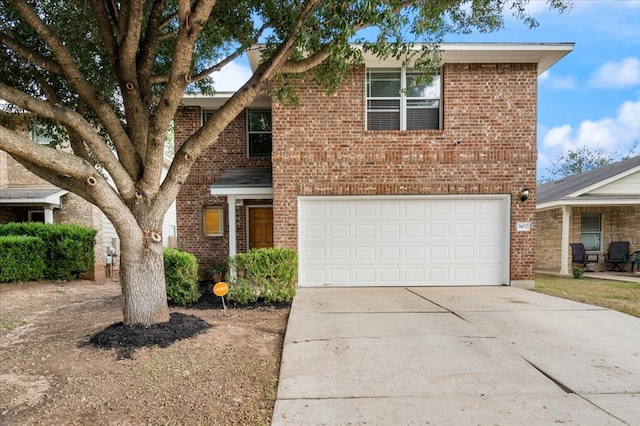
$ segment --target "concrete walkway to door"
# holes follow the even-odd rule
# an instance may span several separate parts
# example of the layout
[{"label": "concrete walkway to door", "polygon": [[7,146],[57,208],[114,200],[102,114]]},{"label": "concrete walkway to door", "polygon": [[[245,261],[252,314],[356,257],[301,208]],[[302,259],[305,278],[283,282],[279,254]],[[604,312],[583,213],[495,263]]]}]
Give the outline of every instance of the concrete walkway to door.
[{"label": "concrete walkway to door", "polygon": [[606,425],[640,425],[640,319],[606,309],[561,299],[511,287],[440,287],[396,288],[302,288],[294,298],[285,339],[273,425],[403,425],[410,424],[495,425],[555,425],[559,424]]}]

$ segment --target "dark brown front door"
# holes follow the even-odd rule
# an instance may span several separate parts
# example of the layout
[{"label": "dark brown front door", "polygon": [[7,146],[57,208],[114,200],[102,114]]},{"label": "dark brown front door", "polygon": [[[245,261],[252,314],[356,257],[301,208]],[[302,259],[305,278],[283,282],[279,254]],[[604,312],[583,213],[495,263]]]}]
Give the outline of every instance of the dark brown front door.
[{"label": "dark brown front door", "polygon": [[252,207],[248,209],[249,211],[249,249],[260,248],[273,247],[273,211],[272,207]]}]

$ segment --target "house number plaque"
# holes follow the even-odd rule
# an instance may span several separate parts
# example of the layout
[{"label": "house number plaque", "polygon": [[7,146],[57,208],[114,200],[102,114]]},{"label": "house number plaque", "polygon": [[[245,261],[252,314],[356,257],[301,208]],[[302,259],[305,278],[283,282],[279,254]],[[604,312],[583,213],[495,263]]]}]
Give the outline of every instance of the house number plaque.
[{"label": "house number plaque", "polygon": [[519,232],[527,232],[531,230],[531,223],[529,222],[517,222],[516,226],[516,230]]}]

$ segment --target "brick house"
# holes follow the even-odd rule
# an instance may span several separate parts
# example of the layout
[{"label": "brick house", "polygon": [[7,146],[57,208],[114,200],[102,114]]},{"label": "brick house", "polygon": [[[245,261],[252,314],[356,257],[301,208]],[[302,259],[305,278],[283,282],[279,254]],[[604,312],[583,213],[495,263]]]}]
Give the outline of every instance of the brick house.
[{"label": "brick house", "polygon": [[[179,247],[195,254],[203,272],[209,265],[225,262],[228,255],[256,247],[271,246],[293,248],[299,252],[299,286],[533,285],[535,258],[535,210],[537,98],[537,77],[573,49],[573,44],[443,44],[441,68],[431,81],[414,83],[416,74],[397,61],[365,57],[365,63],[355,69],[330,96],[309,77],[296,80],[299,106],[287,106],[267,98],[258,99],[221,134],[217,143],[198,159],[177,200]],[[176,141],[178,145],[201,126],[210,111],[222,104],[231,94],[220,93],[212,97],[186,96],[176,118]],[[254,69],[260,59],[256,51],[248,56]],[[521,201],[522,191],[531,187],[529,200]]]},{"label": "brick house", "polygon": [[[84,278],[103,282],[107,275],[118,276],[119,238],[113,225],[97,207],[77,195],[61,189],[35,175],[29,171],[6,152],[0,150],[0,223],[33,221],[47,223],[72,223],[97,230],[95,252],[96,262],[93,269],[88,272]],[[49,143],[47,139],[39,136],[27,116],[16,118],[2,115],[0,119],[4,122],[11,120],[11,127],[29,133],[33,139],[40,143]],[[176,215],[174,206],[167,212],[163,226],[164,244],[176,246]],[[106,259],[107,253],[115,253],[111,260],[111,266],[107,267]],[[165,159],[165,170],[167,170],[171,160]]]},{"label": "brick house", "polygon": [[599,262],[589,264],[590,268],[596,271],[610,269],[614,266],[604,260],[611,242],[622,241],[629,242],[629,254],[640,250],[640,156],[638,156],[559,180],[541,185],[537,189],[536,223],[538,228],[536,240],[536,269],[553,273],[570,274],[572,266],[578,267],[582,264],[572,264],[571,257],[570,243],[583,243],[588,253]]}]

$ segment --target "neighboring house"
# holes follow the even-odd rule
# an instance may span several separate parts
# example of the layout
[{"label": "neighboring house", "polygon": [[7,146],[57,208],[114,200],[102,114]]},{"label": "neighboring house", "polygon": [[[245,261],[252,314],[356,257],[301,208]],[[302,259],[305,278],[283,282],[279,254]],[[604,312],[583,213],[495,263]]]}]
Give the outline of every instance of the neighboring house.
[{"label": "neighboring house", "polygon": [[[300,105],[291,107],[263,97],[240,114],[196,162],[178,197],[178,247],[196,255],[203,273],[209,265],[225,262],[228,255],[258,247],[274,246],[297,249],[299,256],[299,286],[534,285],[535,215],[537,77],[572,50],[574,44],[443,44],[441,69],[430,84],[413,84],[416,74],[396,60],[383,61],[367,56],[330,96],[313,83],[312,75],[295,80]],[[186,96],[174,122],[177,147],[203,124],[211,110],[218,108],[231,94],[220,93],[212,97]],[[521,192],[531,187],[532,198],[521,202]],[[258,62],[258,52],[252,51],[249,56],[254,70]]]},{"label": "neighboring house", "polygon": [[[74,194],[56,187],[30,172],[4,151],[0,151],[0,223],[32,221],[47,223],[73,223],[97,230],[95,252],[96,265],[85,277],[89,280],[104,281],[106,272],[106,256],[110,253],[115,253],[111,274],[117,275],[120,249],[119,239],[112,224],[100,210],[99,208]],[[174,203],[165,216],[163,231],[165,245],[176,245],[176,216]],[[29,131],[29,121],[23,116],[13,122],[13,127],[18,130]],[[30,135],[38,142],[48,144],[48,140],[39,139],[37,133],[31,130]],[[165,173],[170,163],[170,159],[165,159]],[[0,116],[4,120],[10,120],[9,116]]]},{"label": "neighboring house", "polygon": [[538,186],[537,191],[536,222],[537,226],[536,247],[536,270],[570,274],[572,266],[570,243],[583,243],[588,253],[599,255],[599,263],[588,265],[593,269],[599,271],[612,268],[612,264],[605,263],[605,255],[608,251],[609,244],[614,241],[628,241],[630,245],[629,253],[640,250],[640,156]]}]

